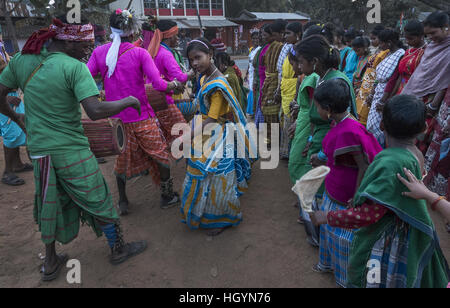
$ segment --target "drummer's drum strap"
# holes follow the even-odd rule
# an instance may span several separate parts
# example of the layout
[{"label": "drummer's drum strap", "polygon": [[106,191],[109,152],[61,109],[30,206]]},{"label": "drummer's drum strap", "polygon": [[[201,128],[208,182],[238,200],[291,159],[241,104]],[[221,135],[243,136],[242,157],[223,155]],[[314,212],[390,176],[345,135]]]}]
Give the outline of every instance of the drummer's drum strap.
[{"label": "drummer's drum strap", "polygon": [[27,85],[34,76],[43,65],[44,63],[43,61],[42,64],[41,62],[37,68],[36,66],[36,68],[30,75],[24,85],[22,89],[22,90],[25,94],[25,89]]}]

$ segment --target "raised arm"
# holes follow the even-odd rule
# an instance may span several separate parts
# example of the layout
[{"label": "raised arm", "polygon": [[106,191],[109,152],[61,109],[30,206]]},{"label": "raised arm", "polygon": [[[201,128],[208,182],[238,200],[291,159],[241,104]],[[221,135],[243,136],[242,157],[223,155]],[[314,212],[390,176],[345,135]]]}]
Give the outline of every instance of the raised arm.
[{"label": "raised arm", "polygon": [[167,82],[161,78],[161,75],[152,58],[149,53],[143,50],[140,54],[141,63],[143,70],[148,82],[151,83],[154,89],[161,92],[168,92],[172,90],[176,87],[176,82]]},{"label": "raised arm", "polygon": [[169,80],[173,80],[175,79],[182,83],[186,83],[190,76],[187,74],[183,73],[183,72],[173,56],[172,54],[171,56],[166,58],[164,62],[165,68],[166,68]]}]

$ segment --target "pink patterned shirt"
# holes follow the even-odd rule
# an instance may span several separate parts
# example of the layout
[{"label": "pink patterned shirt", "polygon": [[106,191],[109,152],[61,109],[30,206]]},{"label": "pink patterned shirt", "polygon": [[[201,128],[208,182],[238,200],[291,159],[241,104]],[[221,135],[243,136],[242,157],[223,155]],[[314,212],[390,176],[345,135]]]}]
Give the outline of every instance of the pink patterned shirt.
[{"label": "pink patterned shirt", "polygon": [[131,108],[127,108],[113,118],[119,118],[125,123],[139,122],[155,116],[154,112],[148,101],[145,91],[145,75],[149,84],[150,82],[156,90],[164,92],[167,88],[167,82],[162,79],[160,73],[148,52],[144,48],[137,47],[130,43],[125,42],[120,45],[118,61],[113,75],[109,79],[107,76],[106,56],[111,44],[110,43],[97,47],[93,52],[87,65],[93,77],[100,73],[104,81],[105,94],[107,101],[114,101],[123,99],[129,96],[135,96],[141,103],[141,117],[135,109]]},{"label": "pink patterned shirt", "polygon": [[[161,74],[162,78],[167,81],[172,81],[176,78],[179,82],[184,83],[188,80],[188,75],[183,73],[180,67],[174,57],[172,53],[163,46],[161,45],[157,54],[154,60],[156,66]],[[174,101],[172,97],[173,93],[166,95],[168,105],[169,104],[174,104]]]}]

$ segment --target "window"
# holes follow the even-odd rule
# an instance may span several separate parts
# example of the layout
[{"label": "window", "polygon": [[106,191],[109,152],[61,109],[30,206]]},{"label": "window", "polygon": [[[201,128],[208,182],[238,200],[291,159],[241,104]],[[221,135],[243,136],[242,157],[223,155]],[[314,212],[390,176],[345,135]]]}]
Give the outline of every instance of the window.
[{"label": "window", "polygon": [[184,7],[184,1],[182,0],[172,0],[172,7],[175,9],[183,9]]},{"label": "window", "polygon": [[156,9],[156,0],[144,0],[144,8],[147,9]]},{"label": "window", "polygon": [[170,9],[170,0],[158,0],[160,10],[161,9]]},{"label": "window", "polygon": [[221,0],[211,0],[212,9],[223,9],[223,1]]},{"label": "window", "polygon": [[[199,2],[199,9],[209,9],[209,0],[198,0]],[[194,0],[186,0],[186,8],[189,9],[196,9],[196,1]]]}]

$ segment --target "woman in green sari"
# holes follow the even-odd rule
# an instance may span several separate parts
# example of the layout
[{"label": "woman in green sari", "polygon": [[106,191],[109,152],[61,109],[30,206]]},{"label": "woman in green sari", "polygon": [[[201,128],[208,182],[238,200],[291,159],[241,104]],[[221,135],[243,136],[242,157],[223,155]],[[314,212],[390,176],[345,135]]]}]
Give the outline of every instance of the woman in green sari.
[{"label": "woman in green sari", "polygon": [[[331,121],[326,121],[322,120],[313,102],[314,90],[318,85],[330,79],[341,78],[348,84],[352,99],[350,111],[356,118],[356,112],[355,97],[352,84],[345,74],[338,70],[340,62],[340,56],[338,51],[332,47],[322,35],[313,35],[303,39],[295,48],[296,55],[299,65],[300,70],[306,75],[300,87],[298,99],[300,107],[297,123],[296,131],[290,154],[289,171],[291,179],[294,184],[304,175],[312,169],[311,161],[311,157],[317,157],[317,155],[322,149],[322,141],[330,129]],[[314,246],[318,246],[318,231],[311,225],[309,215],[301,212],[300,215],[305,225],[309,243]],[[324,192],[323,184],[317,194],[320,199]]]},{"label": "woman in green sari", "polygon": [[215,55],[215,63],[217,67],[227,80],[232,89],[234,94],[238,101],[245,115],[247,107],[246,96],[243,87],[243,85],[236,73],[234,68],[235,62],[231,60],[230,56],[225,52],[220,52]]},{"label": "woman in green sari", "polygon": [[299,115],[297,119],[297,125],[296,132],[290,155],[291,159],[289,166],[289,171],[293,184],[311,169],[310,159],[313,154],[319,153],[322,148],[322,141],[330,128],[330,121],[321,120],[316,108],[312,102],[315,87],[323,82],[331,79],[340,78],[346,81],[350,88],[352,99],[351,113],[356,116],[355,98],[352,85],[346,75],[338,70],[340,59],[338,51],[332,48],[323,36],[319,35],[313,35],[303,40],[296,46],[295,50],[301,71],[306,75],[300,87],[298,100],[300,107]]}]

